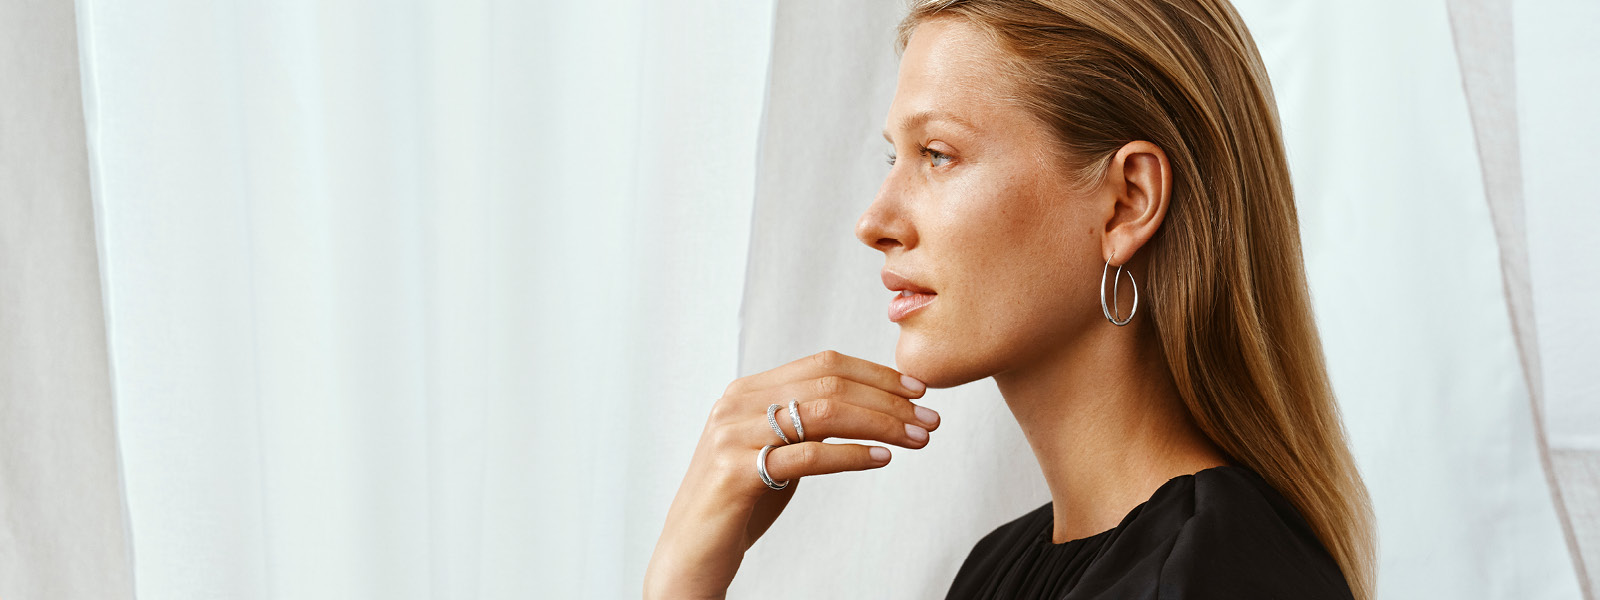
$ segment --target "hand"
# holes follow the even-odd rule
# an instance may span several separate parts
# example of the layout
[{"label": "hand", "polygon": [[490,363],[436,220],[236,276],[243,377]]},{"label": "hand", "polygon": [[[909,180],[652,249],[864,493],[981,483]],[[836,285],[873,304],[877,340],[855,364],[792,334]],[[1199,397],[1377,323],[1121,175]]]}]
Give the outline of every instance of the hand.
[{"label": "hand", "polygon": [[[873,469],[887,465],[891,455],[887,448],[857,444],[829,444],[819,441],[831,437],[877,441],[913,449],[924,447],[940,421],[936,412],[910,402],[924,393],[925,385],[888,367],[831,351],[827,351],[733,381],[714,405],[679,491],[674,499],[645,576],[646,598],[723,598],[747,549],[764,533],[783,510],[804,476]],[[786,489],[774,492],[757,477],[755,456],[765,445],[778,445],[767,456],[767,471],[774,481],[791,481]],[[784,407],[776,414],[778,423],[792,443],[784,446],[765,418],[768,405],[777,403]],[[799,442],[786,407],[791,398],[797,399],[806,442]]]}]

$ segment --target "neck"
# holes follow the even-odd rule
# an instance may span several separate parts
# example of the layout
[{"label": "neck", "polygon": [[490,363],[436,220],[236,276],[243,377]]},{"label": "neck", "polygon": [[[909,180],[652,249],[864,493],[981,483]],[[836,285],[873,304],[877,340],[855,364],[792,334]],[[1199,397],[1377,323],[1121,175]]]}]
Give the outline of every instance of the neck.
[{"label": "neck", "polygon": [[1145,318],[1122,328],[1099,321],[1079,343],[1067,344],[1033,362],[994,376],[998,386],[1036,456],[1051,493],[1054,518],[1053,543],[1087,537],[1112,528],[1170,478],[1228,463],[1224,454],[1199,429],[1184,406],[1157,341]]}]

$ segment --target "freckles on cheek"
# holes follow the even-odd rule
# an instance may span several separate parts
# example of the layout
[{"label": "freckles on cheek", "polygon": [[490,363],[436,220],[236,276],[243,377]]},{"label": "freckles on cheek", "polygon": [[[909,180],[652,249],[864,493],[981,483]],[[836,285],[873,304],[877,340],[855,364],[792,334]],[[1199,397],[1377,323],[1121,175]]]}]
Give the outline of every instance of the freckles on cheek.
[{"label": "freckles on cheek", "polygon": [[1031,279],[1060,265],[1053,261],[1048,265],[1033,264],[1062,249],[1065,237],[1054,191],[1033,164],[1017,164],[1002,153],[990,160],[971,163],[956,177],[943,181],[921,230],[921,240],[931,248],[938,247],[937,255],[946,285],[957,284],[972,299],[998,294],[1015,295],[1026,284],[1018,278]]},{"label": "freckles on cheek", "polygon": [[1004,285],[1005,272],[1017,258],[1020,249],[1013,246],[1006,228],[997,223],[993,214],[972,214],[964,217],[946,231],[946,237],[941,241],[940,262],[938,268],[948,287],[959,289],[963,298],[976,299],[990,293],[995,287]]},{"label": "freckles on cheek", "polygon": [[1063,215],[1037,203],[1034,198],[1013,196],[1009,198],[992,198],[986,203],[976,203],[976,209],[952,216],[940,254],[947,262],[948,276],[959,279],[963,304],[971,303],[970,309],[998,322],[1035,316],[1041,301],[1051,303],[1069,290],[1063,288],[1073,253],[1070,249],[1083,241],[1067,232],[1080,230],[1061,222]]},{"label": "freckles on cheek", "polygon": [[959,261],[979,275],[1017,268],[1016,262],[1053,247],[1050,238],[1052,228],[1039,210],[1016,198],[992,197],[982,202],[973,202],[967,209],[951,215],[947,248],[950,258]]}]

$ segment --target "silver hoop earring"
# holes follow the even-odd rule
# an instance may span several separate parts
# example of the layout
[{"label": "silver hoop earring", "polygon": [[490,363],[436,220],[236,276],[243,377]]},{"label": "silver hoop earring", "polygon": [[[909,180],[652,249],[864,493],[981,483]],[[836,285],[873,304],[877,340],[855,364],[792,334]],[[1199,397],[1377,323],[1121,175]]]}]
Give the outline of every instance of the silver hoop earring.
[{"label": "silver hoop earring", "polygon": [[[1118,306],[1115,317],[1106,301],[1104,286],[1106,276],[1109,271],[1109,260],[1107,260],[1106,265],[1103,269],[1100,285],[1100,299],[1104,316],[1114,325],[1123,326],[1130,322],[1137,310],[1138,302],[1138,294],[1137,285],[1130,270],[1128,276],[1134,291],[1133,305],[1128,316],[1120,321],[1116,318],[1122,316]],[[1112,303],[1116,304],[1118,285],[1124,270],[1120,264],[1117,272],[1113,279],[1113,286]],[[1115,259],[1114,252],[1112,258]]]}]

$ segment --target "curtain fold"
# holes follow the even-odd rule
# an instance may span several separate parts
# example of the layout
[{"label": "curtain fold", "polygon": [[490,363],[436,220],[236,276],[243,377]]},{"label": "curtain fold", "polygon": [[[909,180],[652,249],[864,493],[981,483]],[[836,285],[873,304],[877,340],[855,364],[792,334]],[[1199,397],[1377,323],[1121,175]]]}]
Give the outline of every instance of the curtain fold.
[{"label": "curtain fold", "polygon": [[1590,174],[1591,157],[1600,152],[1600,114],[1592,109],[1592,99],[1600,92],[1600,69],[1584,66],[1600,64],[1600,45],[1593,43],[1592,26],[1600,21],[1600,4],[1589,2],[1547,2],[1515,0],[1508,16],[1511,31],[1504,34],[1515,40],[1515,79],[1521,196],[1530,289],[1521,295],[1530,306],[1537,338],[1539,400],[1550,460],[1588,582],[1590,598],[1596,593],[1596,577],[1600,572],[1600,401],[1600,383],[1593,376],[1596,357],[1600,357],[1600,321],[1593,310],[1600,300],[1600,240],[1592,231],[1600,217],[1600,203],[1595,202]]},{"label": "curtain fold", "polygon": [[629,0],[595,3],[497,1],[126,3],[85,0],[79,3],[91,108],[86,116],[95,165],[121,438],[139,595],[154,598],[608,598],[637,596],[646,561],[711,401],[733,377],[756,142],[770,34],[770,4],[737,0],[680,6]]},{"label": "curtain fold", "polygon": [[1568,508],[1567,488],[1575,485],[1594,490],[1595,479],[1582,456],[1561,455],[1561,468],[1557,467],[1548,439],[1545,403],[1546,395],[1534,309],[1518,125],[1516,58],[1512,0],[1449,0],[1452,32],[1470,112],[1485,192],[1495,230],[1506,302],[1531,412],[1534,437],[1556,516],[1559,520],[1581,594],[1586,598],[1594,598],[1578,535]]},{"label": "curtain fold", "polygon": [[70,3],[0,2],[0,597],[76,600],[133,598],[133,574],[122,488],[101,282],[99,273],[73,7]]}]

